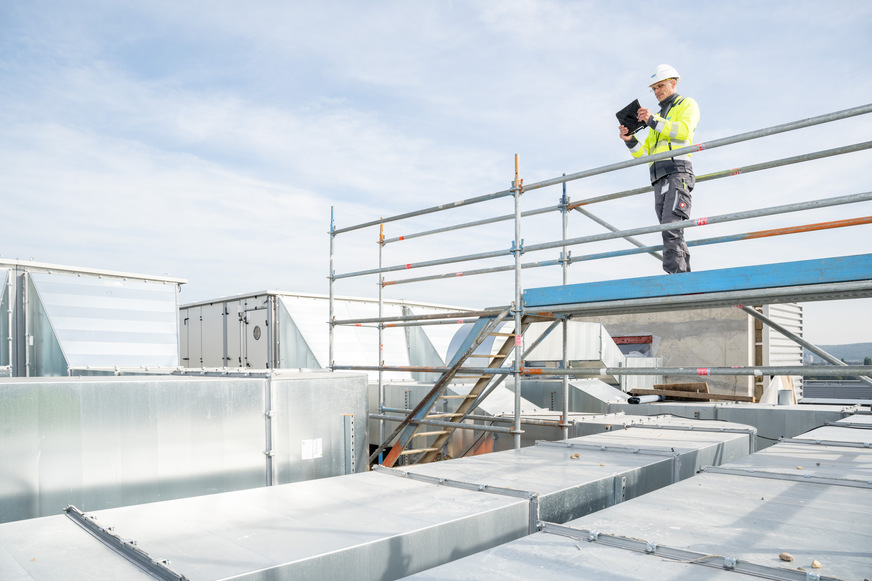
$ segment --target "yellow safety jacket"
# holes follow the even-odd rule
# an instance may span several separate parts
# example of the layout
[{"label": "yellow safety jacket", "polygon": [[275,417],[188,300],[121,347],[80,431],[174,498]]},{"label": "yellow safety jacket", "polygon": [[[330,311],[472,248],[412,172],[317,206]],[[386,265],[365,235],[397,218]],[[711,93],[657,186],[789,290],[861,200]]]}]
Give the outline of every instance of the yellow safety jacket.
[{"label": "yellow safety jacket", "polygon": [[[634,159],[692,145],[694,132],[700,119],[699,107],[693,99],[682,97],[675,93],[661,103],[660,113],[651,115],[647,124],[650,129],[643,143],[634,138],[626,143]],[[688,153],[669,159],[662,160],[649,164],[650,177],[652,183],[667,175],[680,172],[692,173],[691,155]]]}]

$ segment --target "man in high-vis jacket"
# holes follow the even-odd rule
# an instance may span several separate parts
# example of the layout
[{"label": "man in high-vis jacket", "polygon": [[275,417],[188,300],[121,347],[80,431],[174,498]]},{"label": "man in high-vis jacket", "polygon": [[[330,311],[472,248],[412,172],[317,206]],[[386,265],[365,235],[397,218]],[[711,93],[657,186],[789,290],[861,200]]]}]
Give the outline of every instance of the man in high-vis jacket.
[{"label": "man in high-vis jacket", "polygon": [[[649,85],[660,105],[659,113],[653,113],[645,108],[640,108],[637,113],[639,121],[647,124],[648,132],[644,141],[640,142],[622,124],[619,129],[619,135],[626,143],[633,157],[638,158],[692,145],[694,133],[700,117],[699,107],[693,99],[678,95],[676,89],[680,76],[673,67],[663,64],[656,67],[649,80]],[[690,217],[691,205],[691,192],[696,184],[689,153],[649,163],[650,178],[654,189],[656,214],[661,224],[683,221]],[[663,230],[663,268],[668,274],[690,272],[690,254],[684,238],[684,229]]]}]

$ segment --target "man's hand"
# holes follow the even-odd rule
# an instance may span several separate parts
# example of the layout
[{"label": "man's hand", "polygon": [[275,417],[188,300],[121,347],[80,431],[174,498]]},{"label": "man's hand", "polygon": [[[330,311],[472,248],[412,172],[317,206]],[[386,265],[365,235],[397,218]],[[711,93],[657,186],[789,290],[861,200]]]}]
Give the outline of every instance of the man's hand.
[{"label": "man's hand", "polygon": [[619,128],[619,137],[626,142],[632,139],[632,135],[629,134],[629,129],[625,126],[621,125]]},{"label": "man's hand", "polygon": [[651,116],[650,110],[646,108],[640,108],[637,113],[637,117],[639,121],[643,123],[647,123]]}]

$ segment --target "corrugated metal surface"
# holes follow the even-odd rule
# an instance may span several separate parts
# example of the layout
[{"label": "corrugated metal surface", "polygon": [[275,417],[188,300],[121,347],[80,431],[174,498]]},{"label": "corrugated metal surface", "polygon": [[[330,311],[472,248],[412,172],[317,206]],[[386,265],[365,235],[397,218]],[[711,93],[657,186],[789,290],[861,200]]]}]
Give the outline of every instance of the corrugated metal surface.
[{"label": "corrugated metal surface", "polygon": [[[764,345],[762,366],[803,366],[803,347],[764,324],[762,329],[763,347]],[[763,315],[769,318],[789,331],[800,337],[803,336],[804,326],[802,305],[795,303],[783,303],[785,304],[763,305],[762,310]],[[803,378],[797,375],[794,379],[794,388],[798,399],[801,399],[803,392]]]},{"label": "corrugated metal surface", "polygon": [[[549,578],[617,579],[728,579],[752,578],[789,579],[869,579],[872,567],[872,447],[863,447],[870,431],[855,428],[830,426],[802,435],[808,443],[786,442],[639,498],[566,523],[566,528],[546,525],[545,531],[416,575],[415,579],[467,579],[471,580]],[[788,552],[794,560],[785,563],[779,554]],[[823,439],[833,440],[832,446],[812,443]],[[868,417],[859,422],[868,427]],[[818,560],[821,568],[811,566]]]},{"label": "corrugated metal surface", "polygon": [[802,403],[821,403],[846,404],[863,403],[868,405],[872,400],[872,386],[857,380],[805,380],[803,386]]},{"label": "corrugated metal surface", "polygon": [[[123,377],[8,380],[0,383],[0,522],[57,514],[67,503],[89,510],[234,490],[346,473],[349,441],[358,467],[366,455],[366,387],[364,374],[290,373],[284,376],[193,378],[169,377]],[[354,414],[354,440],[348,440],[345,414]]]}]

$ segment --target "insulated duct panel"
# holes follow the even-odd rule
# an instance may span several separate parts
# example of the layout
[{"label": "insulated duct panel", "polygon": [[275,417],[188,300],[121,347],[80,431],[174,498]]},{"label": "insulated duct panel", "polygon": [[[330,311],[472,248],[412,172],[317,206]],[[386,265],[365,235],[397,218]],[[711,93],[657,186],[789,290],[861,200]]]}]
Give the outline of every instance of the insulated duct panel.
[{"label": "insulated duct panel", "polygon": [[[103,527],[111,526],[118,535],[136,541],[137,547],[158,559],[168,559],[174,569],[189,579],[218,580],[338,579],[349,580],[396,579],[528,534],[531,519],[528,499],[478,494],[370,472],[335,478],[88,513]],[[22,533],[62,528],[65,515],[41,519],[36,528],[25,523],[0,524],[0,561],[28,569],[33,552],[26,542],[6,543]],[[77,551],[83,535],[69,530],[68,538],[56,536],[47,539],[41,550],[52,554]],[[104,578],[111,569],[102,558],[91,564],[78,578]],[[55,560],[54,575],[20,576],[19,579],[71,579]]]},{"label": "insulated duct panel", "polygon": [[[434,478],[465,482],[479,486],[503,487],[537,494],[540,519],[555,522],[563,522],[636,497],[692,476],[704,465],[717,464],[739,458],[749,453],[751,432],[694,432],[693,427],[702,428],[706,422],[675,421],[666,417],[658,419],[662,426],[635,426],[557,442],[541,442],[535,446],[455,460],[403,467],[403,471]],[[608,420],[604,418],[600,424],[607,430]]]},{"label": "insulated duct panel", "polygon": [[70,503],[85,511],[345,474],[364,465],[366,450],[366,378],[364,374],[287,372],[249,377],[139,377],[37,378],[0,381],[0,522],[52,515]]},{"label": "insulated duct panel", "polygon": [[565,579],[649,579],[726,580],[739,578],[798,579],[868,579],[872,541],[872,452],[867,431],[851,419],[803,434],[795,441],[782,443],[633,500],[560,525],[544,523],[544,531],[412,576],[417,580]]},{"label": "insulated duct panel", "polygon": [[0,385],[0,425],[4,433],[0,446],[0,522],[54,514],[68,504],[89,510],[265,485],[263,379],[121,378],[92,378],[80,381],[64,378],[6,382]]}]

